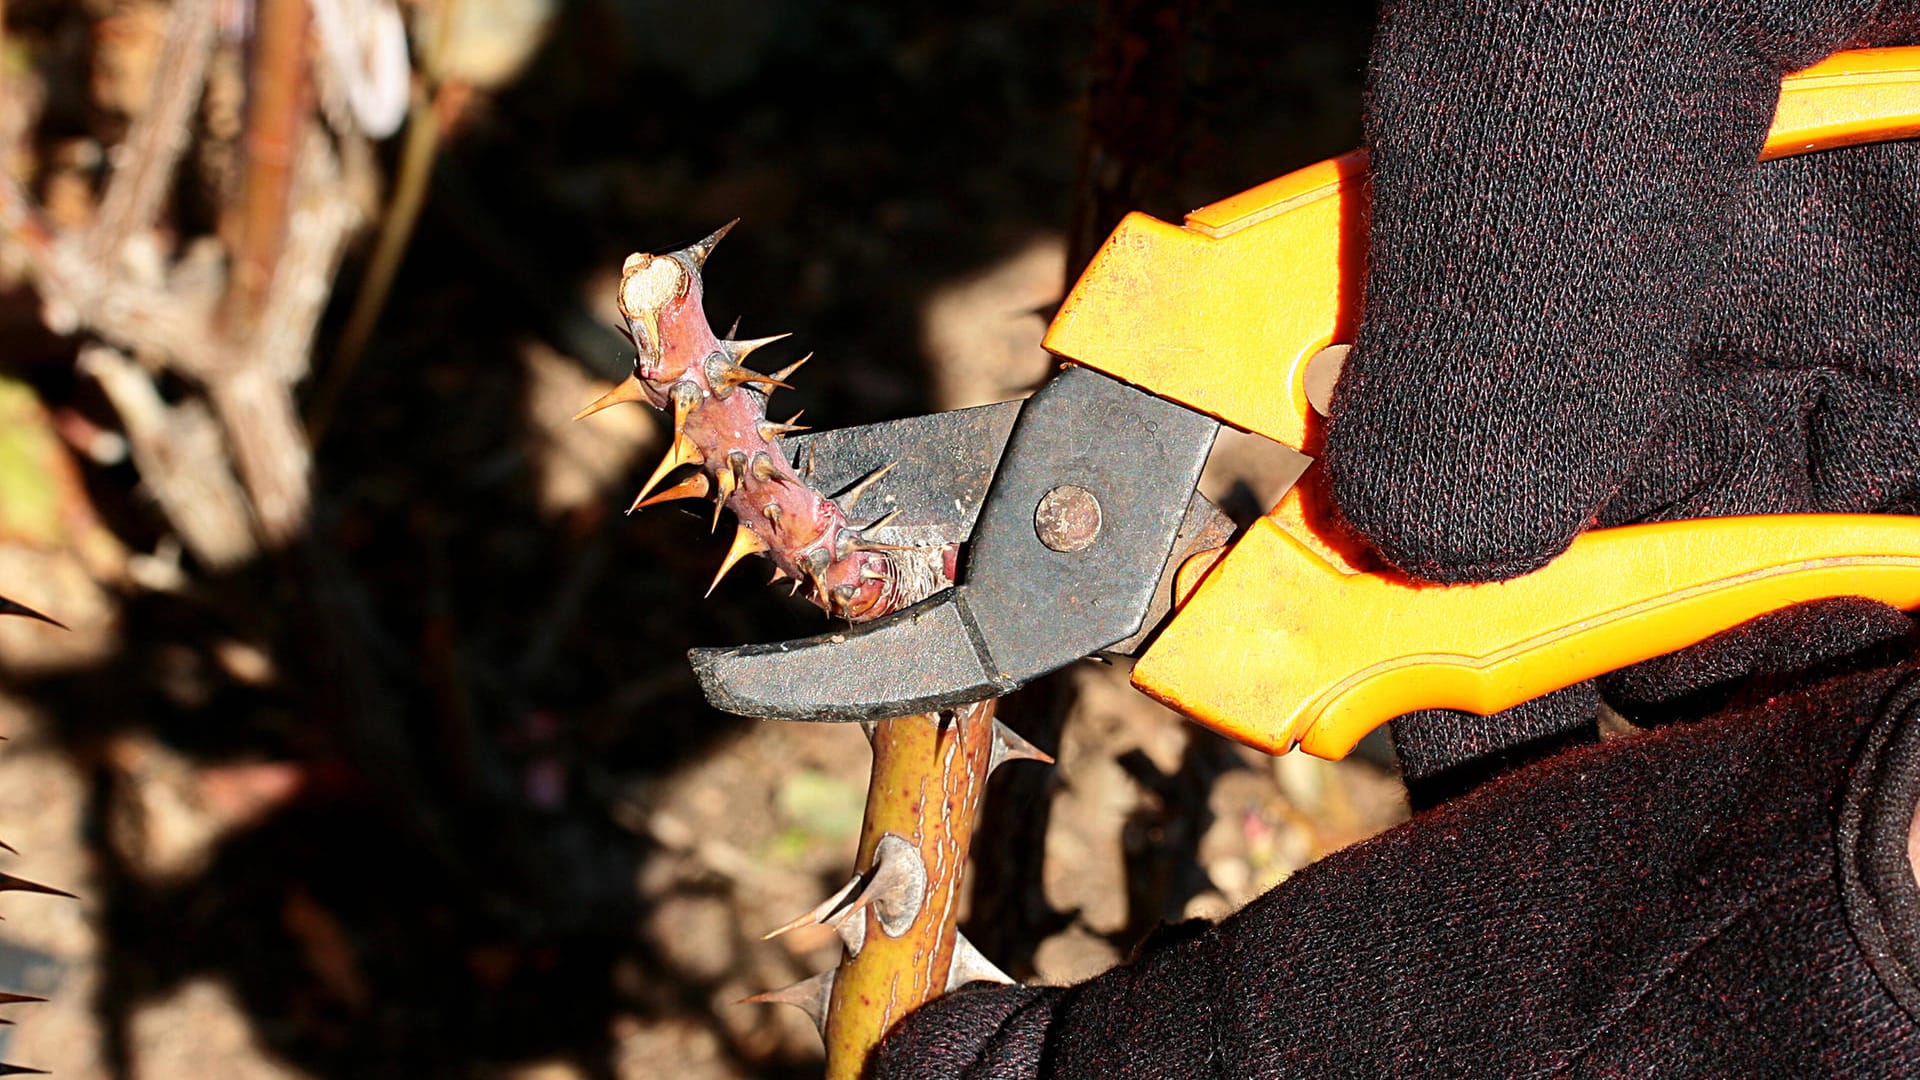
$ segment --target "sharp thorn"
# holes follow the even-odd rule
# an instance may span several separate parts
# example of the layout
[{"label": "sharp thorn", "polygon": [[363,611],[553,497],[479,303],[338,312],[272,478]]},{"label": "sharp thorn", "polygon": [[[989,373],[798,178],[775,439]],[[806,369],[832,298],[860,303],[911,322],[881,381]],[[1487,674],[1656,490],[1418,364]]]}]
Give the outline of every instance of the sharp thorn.
[{"label": "sharp thorn", "polygon": [[15,848],[3,841],[0,841],[0,850],[4,850],[11,854],[18,855],[19,853]]},{"label": "sharp thorn", "polygon": [[970,982],[980,981],[1004,984],[1011,984],[1015,981],[982,955],[965,936],[956,932],[955,946],[945,989],[951,991]]},{"label": "sharp thorn", "polygon": [[636,503],[643,499],[674,469],[687,464],[704,464],[704,456],[696,445],[683,432],[675,436],[666,455],[655,471],[636,496]]},{"label": "sharp thorn", "polygon": [[717,530],[718,521],[727,501],[737,488],[738,481],[734,471],[730,466],[720,469],[717,478],[717,491],[710,529],[710,533]]},{"label": "sharp thorn", "polygon": [[578,421],[614,405],[630,401],[645,400],[646,396],[644,385],[637,376],[631,375],[575,414],[573,420]]},{"label": "sharp thorn", "polygon": [[772,575],[769,579],[768,584],[770,585],[775,584],[783,580],[788,580],[792,577],[787,573],[785,569],[776,565]]},{"label": "sharp thorn", "polygon": [[727,223],[705,238],[689,246],[683,252],[696,268],[702,268],[714,249],[718,244],[741,219],[735,218]]},{"label": "sharp thorn", "polygon": [[812,430],[809,426],[786,423],[776,423],[769,421],[763,421],[758,426],[758,431],[762,439],[771,442],[785,435]]},{"label": "sharp thorn", "polygon": [[852,902],[828,917],[823,923],[836,932],[850,956],[857,957],[863,949],[866,939],[867,921],[864,914],[871,902],[871,898],[855,898]]},{"label": "sharp thorn", "polygon": [[[771,376],[756,372],[750,369],[734,365],[719,370],[712,375],[719,389],[730,393],[733,388],[744,385],[756,385],[766,388],[767,393],[777,389],[792,389],[788,384],[782,383]],[[723,398],[727,394],[717,394]]]},{"label": "sharp thorn", "polygon": [[673,429],[676,436],[684,433],[686,420],[703,396],[703,391],[691,380],[682,380],[675,383],[670,391],[673,416]]},{"label": "sharp thorn", "polygon": [[44,1003],[47,999],[42,997],[10,992],[0,992],[0,1005],[5,1005],[29,1003]]},{"label": "sharp thorn", "polygon": [[684,480],[648,498],[637,498],[628,509],[628,514],[656,504],[681,499],[707,497],[712,487],[706,472],[698,472]]},{"label": "sharp thorn", "polygon": [[879,518],[865,525],[859,527],[859,531],[863,533],[884,528],[894,520],[902,511],[898,507]]},{"label": "sharp thorn", "polygon": [[869,566],[863,566],[860,572],[860,579],[866,581],[873,581],[884,582],[889,580],[889,576],[873,569]]},{"label": "sharp thorn", "polygon": [[795,372],[812,358],[814,354],[810,352],[785,368],[773,374],[773,378],[784,385],[791,376]]},{"label": "sharp thorn", "polygon": [[10,615],[24,617],[42,622],[63,630],[71,630],[64,623],[16,601],[0,596],[0,615]]},{"label": "sharp thorn", "polygon": [[799,560],[799,568],[805,576],[809,591],[810,599],[818,606],[824,609],[828,608],[829,598],[823,580],[823,575],[834,560],[833,555],[823,547],[813,549],[805,553]]},{"label": "sharp thorn", "polygon": [[796,596],[802,582],[797,578],[792,581],[790,589],[790,597]]},{"label": "sharp thorn", "polygon": [[750,462],[748,472],[755,480],[763,483],[774,480],[780,476],[771,456],[764,452],[756,452]]},{"label": "sharp thorn", "polygon": [[741,324],[741,318],[736,316],[731,325],[725,337],[731,339],[736,336]]},{"label": "sharp thorn", "polygon": [[737,364],[762,347],[783,340],[793,335],[789,332],[756,339],[740,340],[726,340],[721,342],[721,346],[732,360]]},{"label": "sharp thorn", "polygon": [[[739,381],[744,384],[762,387],[765,393],[770,393],[775,390],[784,389],[794,389],[791,385],[781,381],[771,376],[748,372],[747,376]],[[738,369],[744,372],[748,369]]]},{"label": "sharp thorn", "polygon": [[850,512],[870,487],[876,483],[895,467],[899,463],[895,461],[887,464],[868,474],[843,493],[837,500],[844,511]]},{"label": "sharp thorn", "polygon": [[748,555],[766,552],[770,548],[759,536],[743,525],[738,527],[732,544],[714,577],[705,595],[709,596],[728,572],[742,559]]},{"label": "sharp thorn", "polygon": [[860,877],[856,874],[843,886],[813,908],[785,924],[762,935],[762,941],[771,940],[797,929],[824,923],[860,885]]},{"label": "sharp thorn", "polygon": [[758,994],[742,999],[741,1003],[763,1003],[793,1005],[806,1013],[824,1038],[826,1017],[837,969],[831,969],[790,986]]},{"label": "sharp thorn", "polygon": [[72,899],[78,899],[74,895],[59,889],[43,885],[0,872],[0,892],[19,891],[49,895]]},{"label": "sharp thorn", "polygon": [[993,742],[990,755],[989,774],[1005,762],[1020,760],[1031,760],[1052,764],[1055,759],[1039,749],[1000,720],[995,719],[993,731]]},{"label": "sharp thorn", "polygon": [[[900,552],[923,550],[911,545],[888,544],[871,540],[862,535],[856,535],[850,545],[850,551],[887,552]],[[860,531],[883,528],[901,511],[896,510],[862,527]]]},{"label": "sharp thorn", "polygon": [[49,1075],[46,1071],[3,1063],[0,1063],[0,1077],[22,1075]]}]

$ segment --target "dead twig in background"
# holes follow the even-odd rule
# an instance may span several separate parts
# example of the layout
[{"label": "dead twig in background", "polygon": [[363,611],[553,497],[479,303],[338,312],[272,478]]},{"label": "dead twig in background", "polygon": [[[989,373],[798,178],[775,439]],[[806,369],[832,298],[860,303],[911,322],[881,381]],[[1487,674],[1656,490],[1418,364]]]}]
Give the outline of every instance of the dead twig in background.
[{"label": "dead twig in background", "polygon": [[313,337],[346,243],[361,221],[360,208],[341,193],[340,165],[317,125],[309,125],[290,181],[289,204],[280,212],[291,224],[248,338],[230,344],[220,367],[202,373],[210,398],[228,433],[238,471],[247,488],[264,541],[278,547],[304,526],[310,497],[311,450],[293,398],[294,388],[308,373]]},{"label": "dead twig in background", "polygon": [[308,432],[314,445],[320,441],[370,341],[417,224],[439,149],[441,122],[424,89],[416,88],[393,191],[378,230],[378,237],[330,365],[326,369],[309,409]]},{"label": "dead twig in background", "polygon": [[179,159],[189,143],[190,120],[204,88],[219,7],[218,0],[175,0],[147,108],[136,117],[125,141],[110,154],[114,167],[89,238],[90,256],[101,266],[118,267],[128,240],[151,227],[172,187]]},{"label": "dead twig in background", "polygon": [[313,86],[308,68],[309,16],[306,0],[260,0],[255,6],[256,27],[253,58],[248,79],[249,99],[243,144],[246,162],[241,195],[221,228],[228,234],[231,253],[228,285],[220,316],[225,337],[231,342],[249,341],[260,318],[288,230],[296,161],[313,107]]},{"label": "dead twig in background", "polygon": [[78,369],[99,384],[120,419],[144,487],[196,560],[215,570],[230,568],[251,557],[255,550],[245,494],[227,466],[226,447],[213,416],[204,403],[194,398],[170,407],[162,399],[149,374],[120,351],[101,344],[81,349]]},{"label": "dead twig in background", "polygon": [[[306,0],[263,0],[259,7],[244,140],[246,167],[239,196],[223,227],[230,242],[224,286],[218,274],[182,272],[197,256],[158,277],[127,263],[128,244],[152,229],[179,167],[192,111],[204,92],[218,9],[217,0],[183,0],[174,7],[149,101],[115,156],[117,164],[94,225],[85,235],[63,235],[47,222],[15,179],[0,177],[0,230],[41,296],[45,322],[58,334],[93,333],[113,349],[88,354],[83,369],[97,377],[118,411],[156,504],[195,555],[213,567],[237,566],[265,544],[280,547],[306,524],[311,453],[293,399],[294,389],[306,375],[315,332],[347,241],[365,215],[353,195],[370,187],[363,173],[372,167],[353,132],[331,140],[319,125],[309,64],[310,29]],[[166,405],[150,380],[157,369],[174,370],[200,387],[223,436],[218,445],[206,439],[205,411]],[[232,485],[220,475],[237,476],[252,527],[236,530]]]}]

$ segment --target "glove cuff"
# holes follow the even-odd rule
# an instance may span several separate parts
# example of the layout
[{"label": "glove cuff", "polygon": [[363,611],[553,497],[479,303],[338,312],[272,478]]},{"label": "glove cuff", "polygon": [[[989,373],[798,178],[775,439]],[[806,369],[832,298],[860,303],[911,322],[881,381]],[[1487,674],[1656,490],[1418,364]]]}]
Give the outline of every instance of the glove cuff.
[{"label": "glove cuff", "polygon": [[1836,840],[1840,881],[1849,925],[1869,965],[1886,990],[1915,1021],[1920,1023],[1920,889],[1909,851],[1909,839],[1920,797],[1920,676],[1905,680],[1889,697],[1882,716],[1864,740],[1848,777]]}]

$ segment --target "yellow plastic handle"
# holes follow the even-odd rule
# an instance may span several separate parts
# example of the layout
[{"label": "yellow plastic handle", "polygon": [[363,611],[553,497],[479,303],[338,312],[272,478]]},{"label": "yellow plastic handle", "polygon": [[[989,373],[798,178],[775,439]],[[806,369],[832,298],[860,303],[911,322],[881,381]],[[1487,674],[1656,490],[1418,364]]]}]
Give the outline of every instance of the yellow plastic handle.
[{"label": "yellow plastic handle", "polygon": [[1260,519],[1211,573],[1136,667],[1133,682],[1149,694],[1227,736],[1277,754],[1296,745],[1318,756],[1340,757],[1378,724],[1416,708],[1445,707],[1486,714],[1519,704],[1543,693],[1699,642],[1712,634],[1791,604],[1834,596],[1865,596],[1905,608],[1920,607],[1920,518],[1876,515],[1789,515],[1634,526],[1584,533],[1563,556],[1536,573],[1501,583],[1440,587],[1340,567],[1273,518]]},{"label": "yellow plastic handle", "polygon": [[[1051,324],[1044,343],[1052,352],[1302,450],[1314,420],[1304,386],[1306,362],[1328,344],[1350,341],[1361,311],[1366,239],[1366,153],[1357,151],[1313,165],[1190,213],[1181,227],[1137,213],[1126,217],[1097,253]],[[1787,78],[1762,157],[1773,157],[1920,134],[1920,46],[1846,52]]]},{"label": "yellow plastic handle", "polygon": [[[1421,586],[1369,565],[1319,522],[1311,478],[1214,564],[1182,574],[1183,607],[1134,669],[1135,686],[1225,734],[1273,752],[1300,747],[1337,758],[1376,725],[1418,707],[1450,707],[1485,713],[1687,645],[1789,604],[1835,596],[1865,596],[1907,608],[1920,607],[1920,517],[1796,516],[1668,523],[1588,533],[1552,565],[1524,578],[1484,586]],[[1181,227],[1132,214],[1115,230],[1065,302],[1045,341],[1054,352],[1288,445],[1305,450],[1316,422],[1304,388],[1307,361],[1326,345],[1349,340],[1360,311],[1365,239],[1365,155],[1359,151],[1294,173],[1194,212]],[[1920,134],[1920,46],[1844,53],[1787,79],[1763,158]]]},{"label": "yellow plastic handle", "polygon": [[1784,79],[1774,122],[1760,156],[1762,160],[1877,141],[1909,138],[1920,134],[1920,47],[1898,47],[1844,52]]}]

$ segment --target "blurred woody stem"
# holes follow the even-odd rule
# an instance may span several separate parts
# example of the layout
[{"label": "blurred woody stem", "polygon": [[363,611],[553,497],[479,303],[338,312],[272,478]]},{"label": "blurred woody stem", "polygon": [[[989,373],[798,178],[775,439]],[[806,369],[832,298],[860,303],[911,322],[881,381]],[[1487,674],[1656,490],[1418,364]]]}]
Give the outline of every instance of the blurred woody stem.
[{"label": "blurred woody stem", "polygon": [[311,114],[313,90],[307,62],[310,15],[307,0],[257,0],[256,32],[248,82],[249,96],[243,140],[246,164],[240,198],[225,226],[231,237],[231,271],[220,315],[228,340],[242,343],[254,336],[288,231],[295,161],[306,119]]},{"label": "blurred woody stem", "polygon": [[244,141],[247,165],[239,201],[227,226],[231,236],[230,274],[218,317],[226,348],[225,362],[205,373],[210,402],[228,432],[236,468],[252,502],[256,524],[268,545],[281,546],[304,527],[308,505],[310,452],[291,397],[290,384],[269,374],[274,361],[266,322],[273,288],[288,268],[282,265],[294,210],[296,167],[313,113],[314,91],[308,61],[311,16],[306,0],[259,0]]},{"label": "blurred woody stem", "polygon": [[[307,373],[312,339],[345,244],[363,214],[355,196],[370,189],[371,160],[359,133],[343,129],[330,139],[321,124],[309,60],[311,32],[307,0],[259,0],[248,78],[242,185],[220,222],[228,269],[224,284],[201,272],[153,276],[131,244],[152,234],[168,201],[194,109],[203,95],[219,9],[218,0],[181,0],[173,6],[147,106],[135,119],[91,225],[62,231],[51,224],[13,176],[0,176],[0,240],[19,256],[43,303],[44,320],[56,334],[89,334],[81,368],[95,377],[122,418],[144,484],[188,550],[208,569],[223,570],[290,541],[304,527],[310,496],[310,451],[294,405],[293,389]],[[153,381],[162,368],[177,372],[200,392],[165,402]]]}]

